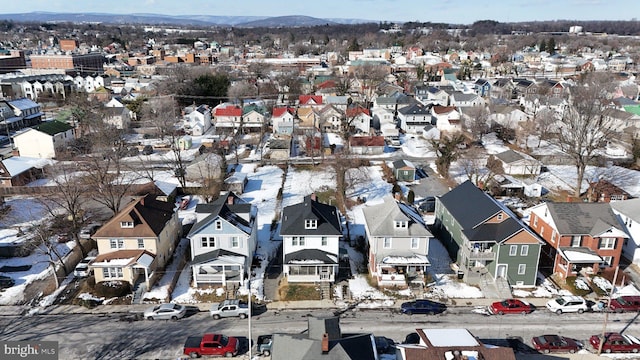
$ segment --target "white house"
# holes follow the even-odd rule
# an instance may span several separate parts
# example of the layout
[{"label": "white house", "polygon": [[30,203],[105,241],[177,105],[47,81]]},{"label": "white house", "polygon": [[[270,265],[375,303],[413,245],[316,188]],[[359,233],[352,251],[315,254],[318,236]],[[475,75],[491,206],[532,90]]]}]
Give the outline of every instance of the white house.
[{"label": "white house", "polygon": [[512,150],[508,150],[495,155],[496,158],[502,162],[504,173],[510,175],[539,175],[541,170],[542,164],[540,161],[526,154]]},{"label": "white house", "polygon": [[304,197],[303,202],[285,207],[282,213],[282,221],[280,232],[283,240],[283,272],[289,282],[334,282],[339,268],[339,241],[342,235],[342,229],[339,212],[336,207],[318,202],[314,194]]},{"label": "white house", "polygon": [[39,125],[13,136],[15,146],[18,150],[19,154],[24,157],[44,158],[51,159],[56,157],[56,150],[67,146],[74,138],[74,132],[72,127],[65,123],[54,120],[52,121],[44,122]]},{"label": "white house", "polygon": [[190,129],[191,135],[197,136],[201,136],[210,129],[212,125],[211,118],[211,111],[207,105],[201,105],[197,107],[190,106],[185,108],[184,123],[185,129]]},{"label": "white house", "polygon": [[462,124],[460,111],[454,106],[441,106],[437,105],[432,107],[431,112],[433,116],[436,120],[436,128],[442,132],[458,132],[462,131]]},{"label": "white house", "polygon": [[623,256],[631,260],[635,265],[640,265],[640,198],[610,202],[611,208],[621,225],[630,237],[624,243],[622,250]]}]

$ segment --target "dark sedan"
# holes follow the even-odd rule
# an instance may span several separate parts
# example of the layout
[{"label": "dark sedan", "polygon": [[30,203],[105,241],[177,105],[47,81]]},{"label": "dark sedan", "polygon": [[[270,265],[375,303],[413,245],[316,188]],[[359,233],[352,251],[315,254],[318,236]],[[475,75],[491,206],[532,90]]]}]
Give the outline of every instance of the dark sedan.
[{"label": "dark sedan", "polygon": [[445,304],[440,303],[429,300],[414,300],[416,301],[406,302],[401,305],[401,312],[408,315],[417,314],[427,314],[431,315],[436,314],[443,313],[447,308]]}]

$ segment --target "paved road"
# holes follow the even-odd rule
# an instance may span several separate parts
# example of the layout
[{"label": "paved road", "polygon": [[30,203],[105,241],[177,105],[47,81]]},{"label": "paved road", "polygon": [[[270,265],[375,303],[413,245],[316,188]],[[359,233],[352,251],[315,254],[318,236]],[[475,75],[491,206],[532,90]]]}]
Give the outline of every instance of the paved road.
[{"label": "paved road", "polygon": [[[58,312],[29,316],[11,315],[4,313],[0,317],[0,340],[11,340],[58,341],[60,345],[60,359],[176,359],[180,357],[183,343],[187,336],[209,332],[217,332],[240,337],[244,344],[248,344],[249,332],[248,320],[231,319],[211,320],[206,312],[196,312],[179,321],[128,321],[121,319],[122,313],[64,313]],[[601,313],[555,315],[543,309],[528,315],[487,316],[473,312],[473,308],[468,306],[456,306],[448,310],[446,314],[433,316],[415,315],[411,316],[399,314],[396,308],[348,310],[341,315],[341,328],[343,333],[366,332],[400,341],[416,328],[467,328],[474,334],[487,342],[504,343],[507,338],[521,338],[524,342],[518,343],[520,353],[528,353],[532,351],[527,345],[532,336],[548,333],[559,333],[585,341],[591,335],[602,332],[605,315]],[[308,316],[312,314],[316,316],[331,314],[333,309],[315,310],[303,309],[299,310],[270,310],[251,319],[251,338],[255,339],[258,335],[277,332],[290,333],[302,333],[306,331]],[[631,334],[640,334],[640,326],[636,323],[638,314],[609,314],[607,331],[625,331]],[[241,358],[248,358],[246,351]]]}]

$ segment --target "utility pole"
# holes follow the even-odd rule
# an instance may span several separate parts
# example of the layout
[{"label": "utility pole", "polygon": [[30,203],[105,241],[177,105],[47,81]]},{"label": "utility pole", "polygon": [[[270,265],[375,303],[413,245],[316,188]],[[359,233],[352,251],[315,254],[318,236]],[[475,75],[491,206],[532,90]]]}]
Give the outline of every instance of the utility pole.
[{"label": "utility pole", "polygon": [[605,311],[605,315],[603,325],[602,336],[600,340],[598,348],[597,355],[600,355],[602,352],[603,345],[605,341],[606,328],[608,320],[608,316],[610,307],[611,299],[616,285],[619,266],[615,268],[615,271],[612,286],[610,290],[609,297],[606,308],[604,309]]},{"label": "utility pole", "polygon": [[249,359],[252,359],[252,332],[251,328],[252,308],[252,302],[251,281],[251,273],[249,273],[248,287],[249,291],[248,296],[248,308],[249,312],[248,321],[248,351]]}]

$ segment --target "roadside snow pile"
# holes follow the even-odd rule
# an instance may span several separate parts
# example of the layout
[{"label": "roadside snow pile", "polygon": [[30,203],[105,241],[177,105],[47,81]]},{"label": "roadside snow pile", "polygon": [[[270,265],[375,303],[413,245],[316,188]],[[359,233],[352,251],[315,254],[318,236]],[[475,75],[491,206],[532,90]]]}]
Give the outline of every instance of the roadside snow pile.
[{"label": "roadside snow pile", "polygon": [[369,308],[393,306],[395,302],[394,300],[377,289],[369,285],[365,277],[359,275],[349,281],[349,289],[352,294],[352,298],[358,301],[357,307],[362,308]]}]

